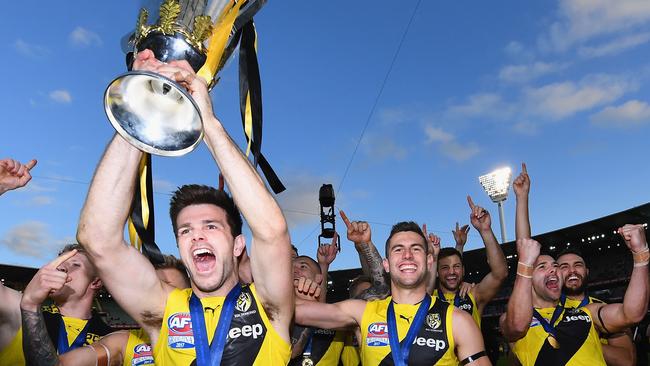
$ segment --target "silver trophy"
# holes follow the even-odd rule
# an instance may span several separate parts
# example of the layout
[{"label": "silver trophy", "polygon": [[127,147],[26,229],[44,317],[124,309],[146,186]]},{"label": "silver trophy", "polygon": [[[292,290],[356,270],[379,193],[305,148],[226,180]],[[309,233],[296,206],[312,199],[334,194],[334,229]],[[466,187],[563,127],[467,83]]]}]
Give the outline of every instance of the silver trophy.
[{"label": "silver trophy", "polygon": [[[152,25],[147,24],[149,13],[144,7],[140,12],[134,34],[131,38],[133,53],[126,59],[130,70],[135,53],[147,49],[152,50],[159,61],[166,62],[177,60],[186,60],[198,75],[206,80],[210,88],[214,85],[218,73],[232,54],[238,42],[233,36],[242,25],[249,21],[258,10],[265,4],[266,0],[166,0],[160,5],[158,21]],[[111,123],[118,133],[133,145],[147,153],[164,156],[180,156],[192,151],[203,138],[202,119],[197,105],[185,89],[174,81],[161,75],[145,71],[129,71],[113,80],[107,87],[104,97],[105,111]]]}]

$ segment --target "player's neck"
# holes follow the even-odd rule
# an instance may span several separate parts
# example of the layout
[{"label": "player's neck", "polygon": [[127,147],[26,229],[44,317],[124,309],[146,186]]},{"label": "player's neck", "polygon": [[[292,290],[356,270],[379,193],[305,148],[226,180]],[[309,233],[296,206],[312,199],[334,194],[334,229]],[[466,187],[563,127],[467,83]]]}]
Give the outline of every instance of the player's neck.
[{"label": "player's neck", "polygon": [[447,288],[442,285],[441,285],[438,290],[441,291],[442,291],[443,294],[454,294],[457,292],[457,288],[456,290],[452,290]]},{"label": "player's neck", "polygon": [[81,319],[90,319],[92,315],[91,307],[93,298],[83,298],[83,299],[68,301],[55,304],[63,316]]},{"label": "player's neck", "polygon": [[414,288],[406,289],[408,288],[400,288],[394,285],[393,284],[391,291],[392,300],[396,303],[401,304],[414,304],[418,303],[422,301],[426,293],[426,286],[421,286]]},{"label": "player's neck", "polygon": [[237,275],[231,275],[226,279],[220,287],[212,291],[201,291],[192,280],[191,284],[191,288],[194,293],[198,298],[215,297],[225,297],[235,285],[239,283]]},{"label": "player's neck", "polygon": [[579,294],[573,294],[571,295],[567,294],[567,298],[571,299],[572,300],[581,301],[585,298],[586,294],[583,292]]},{"label": "player's neck", "polygon": [[538,308],[547,308],[556,307],[559,302],[559,298],[558,300],[547,299],[540,296],[534,293],[533,292],[533,297],[532,301],[533,307]]}]

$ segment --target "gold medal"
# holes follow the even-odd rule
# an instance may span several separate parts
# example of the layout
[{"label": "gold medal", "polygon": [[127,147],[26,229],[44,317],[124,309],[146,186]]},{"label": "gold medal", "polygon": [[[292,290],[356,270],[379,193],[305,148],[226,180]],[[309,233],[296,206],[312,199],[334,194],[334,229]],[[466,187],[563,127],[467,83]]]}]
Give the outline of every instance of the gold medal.
[{"label": "gold medal", "polygon": [[555,349],[559,349],[560,347],[560,345],[556,338],[553,335],[549,334],[547,338],[548,341],[551,346]]},{"label": "gold medal", "polygon": [[304,356],[302,362],[302,366],[313,366],[314,364],[311,358]]}]

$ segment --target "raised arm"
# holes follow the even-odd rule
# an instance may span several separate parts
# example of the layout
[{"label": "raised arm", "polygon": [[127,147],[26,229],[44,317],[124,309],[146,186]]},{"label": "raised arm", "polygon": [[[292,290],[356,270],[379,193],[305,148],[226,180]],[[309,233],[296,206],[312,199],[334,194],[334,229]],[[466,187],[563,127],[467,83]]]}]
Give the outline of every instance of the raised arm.
[{"label": "raised arm", "polygon": [[525,238],[516,240],[517,251],[520,264],[518,265],[517,274],[512,292],[507,305],[507,312],[503,314],[500,320],[500,324],[501,330],[505,338],[510,342],[514,342],[526,335],[532,318],[532,277],[533,267],[539,255],[541,246],[537,241],[529,238]]},{"label": "raised arm", "polygon": [[498,293],[499,289],[507,277],[508,273],[506,260],[502,250],[491,228],[491,218],[489,212],[483,208],[474,204],[470,196],[466,197],[471,210],[470,219],[473,226],[480,234],[486,249],[487,261],[491,271],[471,290],[476,300],[480,313],[482,313],[484,306]]},{"label": "raised arm", "polygon": [[385,273],[382,263],[382,257],[373,243],[371,239],[371,229],[369,224],[364,221],[350,221],[344,211],[339,211],[340,216],[347,228],[347,239],[353,242],[358,254],[364,274],[368,275],[372,281],[371,287],[364,291],[372,297],[385,297],[389,292],[389,286],[386,280]]},{"label": "raised arm", "polygon": [[0,160],[0,195],[8,191],[23,187],[31,180],[30,170],[36,165],[37,161],[34,159],[25,164],[21,164],[20,162],[13,159],[8,158]]},{"label": "raised arm", "polygon": [[293,316],[293,292],[291,254],[291,247],[287,224],[280,208],[254,168],[238,147],[231,139],[221,123],[214,115],[210,98],[205,81],[197,76],[186,61],[173,61],[166,65],[158,66],[156,72],[173,79],[185,87],[199,107],[203,121],[206,144],[220,170],[236,204],[252,232],[251,253],[251,270],[257,292],[266,310],[271,312],[272,323],[285,339],[289,339],[288,327]]},{"label": "raised arm", "polygon": [[641,225],[630,225],[628,224],[618,229],[618,233],[623,237],[626,244],[633,254],[634,265],[629,283],[624,296],[623,303],[611,304],[590,304],[588,307],[595,319],[594,322],[601,332],[608,333],[615,333],[620,332],[633,325],[641,321],[645,315],[648,308],[649,295],[648,262],[650,258],[650,254],[645,236],[645,228]]},{"label": "raised arm", "polygon": [[329,268],[330,264],[334,261],[337,255],[338,251],[338,235],[335,231],[331,244],[323,245],[318,247],[317,254],[317,260],[322,276],[323,280],[321,282],[321,294],[319,298],[319,302],[326,302],[327,294],[327,290],[328,280],[327,282]]},{"label": "raised arm", "polygon": [[[132,247],[127,245],[124,240],[124,226],[127,220],[133,198],[138,166],[143,153],[127,143],[120,135],[115,135],[109,144],[96,170],[81,215],[77,235],[78,242],[84,246],[97,269],[104,284],[122,308],[152,336],[152,342],[156,339],[163,313],[167,294],[171,290],[171,286],[163,284],[158,278],[153,267],[147,259]],[[151,51],[139,52],[134,63],[134,69],[145,69],[156,62]]]},{"label": "raised arm", "polygon": [[470,228],[467,224],[460,227],[457,221],[455,228],[452,232],[455,242],[455,248],[458,252],[462,254],[464,250],[464,245],[466,244]]},{"label": "raised arm", "polygon": [[525,238],[531,238],[531,227],[529,219],[529,205],[530,179],[527,170],[526,164],[522,162],[522,170],[518,177],[513,182],[513,191],[515,192],[516,200],[516,224],[515,228],[516,232],[516,239]]},{"label": "raised arm", "polygon": [[433,261],[429,267],[428,266],[427,283],[426,290],[428,294],[433,294],[436,286],[437,274],[437,261],[440,250],[441,244],[441,238],[429,232],[428,234],[426,224],[422,224],[422,230],[424,235],[427,240],[428,248],[429,253],[432,253]]}]

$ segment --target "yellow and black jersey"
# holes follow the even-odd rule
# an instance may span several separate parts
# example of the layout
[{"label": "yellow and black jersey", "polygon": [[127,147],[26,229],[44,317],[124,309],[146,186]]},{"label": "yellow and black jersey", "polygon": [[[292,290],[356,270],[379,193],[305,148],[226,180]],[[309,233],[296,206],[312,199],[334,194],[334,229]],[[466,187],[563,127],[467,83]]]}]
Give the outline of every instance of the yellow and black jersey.
[{"label": "yellow and black jersey", "polygon": [[[308,351],[306,346],[303,350],[303,354],[297,356],[289,362],[289,366],[297,366],[301,365],[306,356],[306,352],[309,352],[309,358],[315,366],[337,366],[344,346],[346,332],[315,328],[309,330],[311,334],[311,349]],[[299,326],[294,326],[292,333],[292,338],[297,337],[306,328]]]},{"label": "yellow and black jersey", "polygon": [[[445,301],[470,314],[480,329],[481,325],[481,318],[475,298],[471,292],[468,292],[466,296],[462,298],[456,293],[444,293],[443,297]],[[440,294],[438,289],[436,289],[432,296],[441,299]]]},{"label": "yellow and black jersey", "polygon": [[361,366],[360,349],[358,342],[354,333],[349,330],[346,334],[343,348],[338,365],[341,366]]},{"label": "yellow and black jersey", "polygon": [[[452,330],[452,319],[453,307],[445,302],[433,297],[423,325],[417,335],[409,353],[408,364],[413,366],[428,365],[457,365],[459,361],[456,356]],[[391,353],[387,322],[387,308],[393,297],[389,297],[383,300],[369,301],[364,311],[360,327],[361,335],[361,361],[363,365],[394,365]],[[420,304],[394,304],[394,308],[398,333],[398,338],[401,342],[405,337]]]},{"label": "yellow and black jersey", "polygon": [[[80,333],[86,328],[86,333],[85,340],[83,345],[89,345],[93,343],[101,337],[114,331],[103,321],[99,315],[93,312],[91,319],[87,320],[63,316],[61,315],[57,306],[53,304],[52,305],[42,306],[41,309],[47,331],[52,343],[56,347],[59,336],[59,329],[62,319],[65,326],[69,345],[71,345]],[[25,359],[23,354],[22,341],[22,335],[23,331],[21,326],[17,332],[10,344],[0,351],[0,366],[18,366],[25,365]]]},{"label": "yellow and black jersey", "polygon": [[[283,339],[274,329],[257,297],[254,285],[244,286],[236,302],[233,316],[227,336],[221,364],[226,365],[285,365],[289,362],[291,351],[289,343]],[[189,365],[195,363],[196,356],[189,305],[189,301],[192,293],[191,289],[175,289],[168,296],[160,334],[158,341],[154,348],[154,357],[157,365]],[[204,311],[208,342],[212,341],[225,297],[200,298]]]},{"label": "yellow and black jersey", "polygon": [[[559,347],[555,348],[548,340],[548,334],[538,320],[533,317],[528,331],[525,337],[515,342],[513,351],[523,366],[555,366],[559,365],[576,366],[605,366],[600,340],[592,320],[592,314],[585,308],[566,308],[556,322],[555,328],[556,332],[556,339]],[[555,308],[542,308],[537,310],[545,320],[550,321]]]},{"label": "yellow and black jersey", "polygon": [[566,297],[566,299],[564,303],[564,307],[567,308],[578,308],[585,305],[593,303],[603,303],[605,302],[601,300],[590,296],[588,296],[588,300],[589,301],[584,304],[583,303],[584,298],[579,300],[577,299],[572,299],[568,297]]},{"label": "yellow and black jersey", "polygon": [[123,359],[123,366],[132,366],[153,365],[154,361],[152,349],[149,338],[145,331],[140,329],[129,330],[129,335],[127,343],[125,347]]}]

